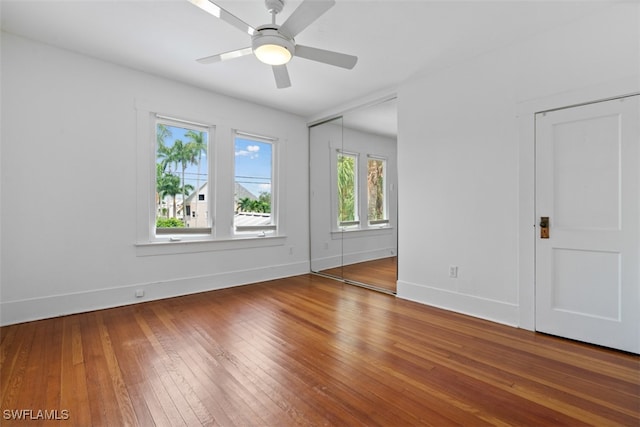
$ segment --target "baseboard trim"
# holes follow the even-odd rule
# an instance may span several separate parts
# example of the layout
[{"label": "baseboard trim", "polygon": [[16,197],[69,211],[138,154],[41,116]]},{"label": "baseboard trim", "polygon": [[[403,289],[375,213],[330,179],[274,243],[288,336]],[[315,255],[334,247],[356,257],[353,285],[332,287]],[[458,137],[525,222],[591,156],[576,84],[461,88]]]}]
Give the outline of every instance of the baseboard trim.
[{"label": "baseboard trim", "polygon": [[395,256],[395,248],[391,247],[377,249],[330,256],[322,258],[313,258],[313,271],[319,271],[357,263],[370,261]]},{"label": "baseboard trim", "polygon": [[518,327],[519,309],[517,305],[475,296],[453,292],[428,286],[408,282],[399,280],[397,283],[397,297],[427,305],[471,316],[514,327]]},{"label": "baseboard trim", "polygon": [[[0,302],[0,326],[8,325],[43,319],[115,307],[209,291],[244,285],[309,273],[309,261],[297,263],[243,270],[207,275],[127,285],[118,287],[94,290],[83,292],[47,296],[30,299],[11,301]],[[144,297],[136,298],[134,293],[138,290],[144,291]]]}]

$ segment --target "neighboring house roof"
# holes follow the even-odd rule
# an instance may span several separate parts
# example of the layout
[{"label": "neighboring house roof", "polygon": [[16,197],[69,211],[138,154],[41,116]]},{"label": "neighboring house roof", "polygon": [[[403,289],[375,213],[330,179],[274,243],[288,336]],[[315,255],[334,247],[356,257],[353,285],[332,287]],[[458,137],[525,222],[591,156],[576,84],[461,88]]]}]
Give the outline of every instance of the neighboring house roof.
[{"label": "neighboring house roof", "polygon": [[234,217],[234,223],[236,227],[253,226],[260,226],[269,225],[271,222],[271,215],[267,213],[268,214],[258,213],[251,213],[237,212]]},{"label": "neighboring house roof", "polygon": [[[240,200],[246,198],[253,200],[257,200],[259,198],[252,193],[245,187],[243,185],[236,182],[235,185],[235,201]],[[190,203],[195,197],[198,194],[206,193],[207,182],[205,183],[197,190],[195,190],[186,198],[185,203],[186,204]]]},{"label": "neighboring house roof", "polygon": [[206,193],[207,182],[206,184],[206,182],[202,185],[201,185],[199,189],[195,190],[186,198],[185,203],[189,203],[194,199],[197,194]]},{"label": "neighboring house roof", "polygon": [[251,200],[257,200],[258,198],[252,193],[242,185],[236,182],[235,185],[235,199],[236,201],[241,200],[245,198],[247,198]]}]

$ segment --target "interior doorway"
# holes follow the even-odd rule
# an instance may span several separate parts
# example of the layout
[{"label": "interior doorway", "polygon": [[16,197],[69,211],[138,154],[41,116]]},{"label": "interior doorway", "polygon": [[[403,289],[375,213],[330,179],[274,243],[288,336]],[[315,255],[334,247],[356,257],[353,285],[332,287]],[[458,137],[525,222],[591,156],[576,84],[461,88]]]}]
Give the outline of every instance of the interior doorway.
[{"label": "interior doorway", "polygon": [[537,230],[535,260],[535,328],[539,331],[640,354],[640,119],[640,96],[636,95],[536,114],[536,165],[535,169]]}]

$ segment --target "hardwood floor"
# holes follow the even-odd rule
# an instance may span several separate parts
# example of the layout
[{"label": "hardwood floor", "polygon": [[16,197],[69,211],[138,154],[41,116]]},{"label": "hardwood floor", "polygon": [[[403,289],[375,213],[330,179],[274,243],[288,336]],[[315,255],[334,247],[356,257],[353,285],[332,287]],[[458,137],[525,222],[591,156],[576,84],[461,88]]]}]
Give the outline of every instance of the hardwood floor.
[{"label": "hardwood floor", "polygon": [[388,292],[395,293],[397,285],[397,256],[380,259],[347,265],[331,269],[320,271],[322,273],[352,281],[370,285],[374,287]]},{"label": "hardwood floor", "polygon": [[[1,327],[1,425],[119,426],[128,425],[153,426],[205,425],[248,426],[327,425],[333,426],[486,425],[597,425],[640,425],[640,359],[636,356],[504,326],[429,307],[317,276],[305,275],[270,282],[17,325]],[[18,414],[36,419],[39,409],[67,420],[54,421],[6,419]]]}]

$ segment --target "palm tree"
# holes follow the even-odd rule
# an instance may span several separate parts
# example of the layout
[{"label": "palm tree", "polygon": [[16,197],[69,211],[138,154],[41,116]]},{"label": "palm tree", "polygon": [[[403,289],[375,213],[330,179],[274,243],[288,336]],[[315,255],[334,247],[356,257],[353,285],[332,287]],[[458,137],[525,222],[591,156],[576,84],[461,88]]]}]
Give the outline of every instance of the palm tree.
[{"label": "palm tree", "polygon": [[270,213],[270,205],[266,202],[261,200],[257,200],[255,204],[255,209],[254,207],[255,212],[264,213]]},{"label": "palm tree", "polygon": [[[189,139],[188,144],[194,152],[197,159],[196,163],[199,167],[202,157],[202,153],[206,154],[207,150],[207,144],[204,140],[204,132],[190,130],[184,135]],[[199,169],[198,172],[199,175]]]},{"label": "palm tree", "polygon": [[163,124],[158,124],[157,127],[157,134],[156,132],[158,146],[159,145],[164,145],[164,139],[171,136],[172,134],[171,130],[165,125]]},{"label": "palm tree", "polygon": [[160,185],[161,187],[160,181],[166,172],[166,168],[169,163],[170,147],[166,147],[165,138],[171,137],[172,134],[170,129],[165,124],[158,124],[156,130],[156,199],[158,206],[161,206],[161,202],[165,196],[161,196]]},{"label": "palm tree", "polygon": [[[195,152],[197,157],[196,162],[197,166],[196,189],[200,190],[200,178],[202,155],[207,153],[207,144],[204,140],[204,132],[200,131],[197,132],[190,129],[185,135],[189,140],[188,145],[192,147],[191,149]],[[199,198],[195,198],[194,202],[195,204],[195,208],[197,211],[198,199]],[[199,218],[196,217],[196,226],[198,226],[197,222]]]},{"label": "palm tree", "polygon": [[353,157],[343,155],[339,155],[338,160],[338,220],[339,222],[355,220],[355,158]]},{"label": "palm tree", "polygon": [[173,218],[177,218],[177,210],[176,195],[181,193],[183,189],[180,184],[180,178],[175,175],[161,171],[161,165],[157,164],[157,173],[160,172],[160,174],[157,174],[156,180],[157,184],[157,190],[161,200],[167,196],[171,196],[173,201]]},{"label": "palm tree", "polygon": [[162,124],[158,124],[156,132],[157,146],[157,159],[161,160],[159,164],[163,167],[162,168],[163,173],[166,169],[166,167],[171,161],[170,157],[171,155],[171,147],[166,147],[165,139],[172,135],[171,131],[166,125]]},{"label": "palm tree", "polygon": [[271,194],[268,192],[264,191],[260,193],[258,200],[260,204],[260,212],[265,213],[270,213],[271,211]]},{"label": "palm tree", "polygon": [[185,180],[185,171],[189,164],[195,163],[196,159],[196,153],[192,145],[186,144],[180,139],[176,139],[172,147],[171,147],[168,159],[175,164],[177,169],[180,164],[181,172],[181,176],[183,200],[186,200],[187,194],[186,195],[187,187]]},{"label": "palm tree", "polygon": [[[190,130],[184,134],[190,141],[186,143],[179,139],[176,139],[171,146],[167,146],[164,139],[171,136],[171,129],[162,124],[158,124],[156,135],[157,137],[157,177],[158,189],[168,187],[170,192],[157,190],[159,194],[172,195],[173,199],[174,209],[173,214],[175,219],[177,213],[175,196],[178,194],[183,194],[183,204],[187,197],[188,193],[194,190],[194,186],[185,182],[185,171],[190,164],[199,164],[201,160],[203,152],[206,152],[206,144],[204,141],[204,132],[197,132]],[[180,178],[167,171],[167,166],[171,164],[174,165],[176,171],[181,170]],[[176,193],[171,194],[176,188],[174,177],[179,179],[177,184],[178,190]]]},{"label": "palm tree", "polygon": [[242,212],[247,212],[251,210],[252,206],[252,201],[250,198],[246,197],[241,199],[240,198],[238,205],[238,210]]},{"label": "palm tree", "polygon": [[376,220],[383,219],[384,201],[384,179],[383,175],[384,171],[384,164],[383,160],[376,159],[374,160],[369,160],[368,169],[368,178],[369,206],[368,216],[370,220]]}]

